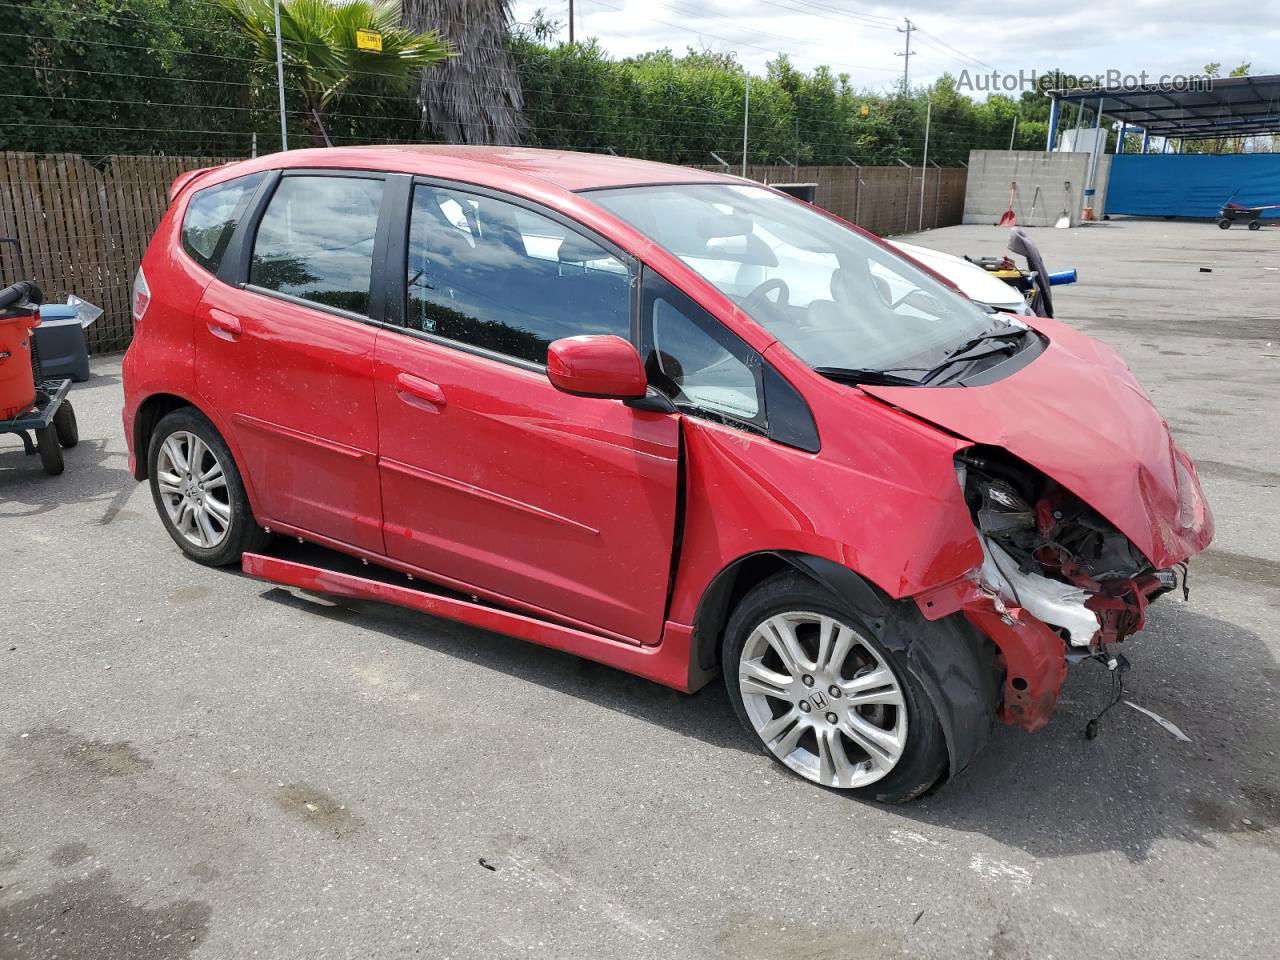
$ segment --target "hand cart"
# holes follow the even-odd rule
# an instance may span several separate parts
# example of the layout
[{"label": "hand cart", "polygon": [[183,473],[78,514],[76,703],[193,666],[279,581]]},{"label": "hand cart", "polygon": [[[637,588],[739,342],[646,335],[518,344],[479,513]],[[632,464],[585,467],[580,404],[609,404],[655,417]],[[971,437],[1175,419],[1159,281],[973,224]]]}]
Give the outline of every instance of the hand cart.
[{"label": "hand cart", "polygon": [[63,448],[73,448],[78,442],[78,427],[73,407],[66,398],[71,386],[71,379],[45,379],[41,370],[38,351],[32,331],[39,322],[38,310],[42,295],[35,282],[23,281],[0,290],[0,341],[0,366],[19,363],[24,369],[0,370],[0,399],[9,404],[0,413],[0,433],[16,433],[21,437],[26,455],[39,454],[43,470],[50,475],[60,475],[64,469]]}]

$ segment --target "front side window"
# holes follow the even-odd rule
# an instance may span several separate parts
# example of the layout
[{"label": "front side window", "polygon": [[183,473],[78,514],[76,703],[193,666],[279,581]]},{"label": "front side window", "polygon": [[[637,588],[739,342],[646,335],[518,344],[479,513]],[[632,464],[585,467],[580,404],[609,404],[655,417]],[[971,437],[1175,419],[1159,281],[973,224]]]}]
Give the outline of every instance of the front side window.
[{"label": "front side window", "polygon": [[283,176],[262,217],[254,243],[248,283],[323,305],[362,315],[368,314],[375,237],[384,184],[382,180],[336,176]]},{"label": "front side window", "polygon": [[701,184],[621,188],[591,191],[591,198],[677,256],[783,342],[794,353],[814,367],[912,371],[925,370],[974,337],[997,333],[1008,325],[890,250],[808,206],[753,185]]},{"label": "front side window", "polygon": [[647,271],[642,326],[642,339],[646,370],[651,384],[666,393],[680,409],[742,424],[764,425],[761,380],[762,361],[756,352],[744,344],[721,324],[664,280]]},{"label": "front side window", "polygon": [[520,206],[483,195],[421,184],[414,187],[406,276],[407,292],[407,325],[413,329],[522,360],[545,364],[548,345],[558,338],[584,334],[613,334],[628,337],[630,324],[630,287],[628,266],[597,243],[554,220]]},{"label": "front side window", "polygon": [[197,191],[190,198],[184,215],[181,232],[182,245],[187,254],[208,271],[217,273],[222,256],[238,222],[265,174],[259,173],[238,178]]}]

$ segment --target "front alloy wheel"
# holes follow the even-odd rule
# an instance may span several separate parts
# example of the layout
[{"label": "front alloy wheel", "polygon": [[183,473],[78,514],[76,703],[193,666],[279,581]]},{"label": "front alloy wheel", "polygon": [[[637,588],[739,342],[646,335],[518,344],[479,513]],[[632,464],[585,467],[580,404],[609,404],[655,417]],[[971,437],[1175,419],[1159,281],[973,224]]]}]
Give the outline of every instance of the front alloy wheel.
[{"label": "front alloy wheel", "polygon": [[736,712],[767,754],[794,773],[820,785],[885,802],[903,802],[923,794],[947,773],[947,749],[938,715],[921,682],[912,674],[903,641],[919,629],[914,619],[889,599],[876,615],[895,645],[887,648],[867,623],[825,586],[794,570],[771,577],[747,593],[736,607],[725,630],[722,655],[726,684]]},{"label": "front alloy wheel", "polygon": [[891,668],[853,627],[830,616],[810,611],[787,611],[765,619],[749,634],[738,665],[738,681],[745,710],[759,738],[784,765],[810,780],[831,787],[847,789],[868,786],[889,773],[902,757],[908,730],[903,693]]}]

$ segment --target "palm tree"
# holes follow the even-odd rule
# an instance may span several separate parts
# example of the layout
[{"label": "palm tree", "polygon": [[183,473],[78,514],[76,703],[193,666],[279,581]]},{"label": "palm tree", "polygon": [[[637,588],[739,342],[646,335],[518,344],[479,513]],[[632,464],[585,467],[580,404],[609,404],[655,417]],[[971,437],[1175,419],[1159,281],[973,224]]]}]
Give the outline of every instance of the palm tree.
[{"label": "palm tree", "polygon": [[413,29],[436,28],[463,53],[431,71],[424,71],[418,86],[423,125],[450,143],[517,144],[523,127],[523,98],[518,70],[506,44],[511,17],[510,0],[404,0],[404,22]]},{"label": "palm tree", "polygon": [[[457,55],[451,45],[434,30],[417,31],[402,25],[400,0],[280,0],[280,37],[286,77],[303,98],[306,110],[306,125],[316,141],[332,146],[324,118],[327,110],[345,93],[357,90],[390,95],[407,92],[423,69]],[[258,60],[274,65],[276,58],[275,17],[274,0],[222,0],[225,7],[251,38]],[[357,45],[358,30],[372,30],[381,35],[381,50],[360,49]]]}]

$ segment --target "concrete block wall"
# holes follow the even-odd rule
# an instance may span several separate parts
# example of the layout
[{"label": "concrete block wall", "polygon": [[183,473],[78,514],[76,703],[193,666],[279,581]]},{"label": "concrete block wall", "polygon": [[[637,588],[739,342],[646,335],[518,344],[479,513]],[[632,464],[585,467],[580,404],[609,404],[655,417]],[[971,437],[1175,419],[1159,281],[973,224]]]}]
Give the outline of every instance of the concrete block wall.
[{"label": "concrete block wall", "polygon": [[[1016,182],[1013,206],[1018,223],[1025,226],[1051,226],[1060,214],[1064,204],[1064,183],[1070,181],[1070,201],[1068,207],[1073,227],[1080,223],[1083,192],[1087,178],[1090,157],[1088,153],[991,150],[973,150],[970,154],[963,218],[965,224],[994,224],[1009,206],[1010,181]],[[1032,217],[1032,207],[1037,185],[1040,189],[1040,197]],[[1099,185],[1099,195],[1104,195],[1105,183]]]},{"label": "concrete block wall", "polygon": [[1106,197],[1109,181],[1110,167],[1112,163],[1113,155],[1109,153],[1104,153],[1099,156],[1095,176],[1094,216],[1094,220],[1101,220],[1106,213]]}]

